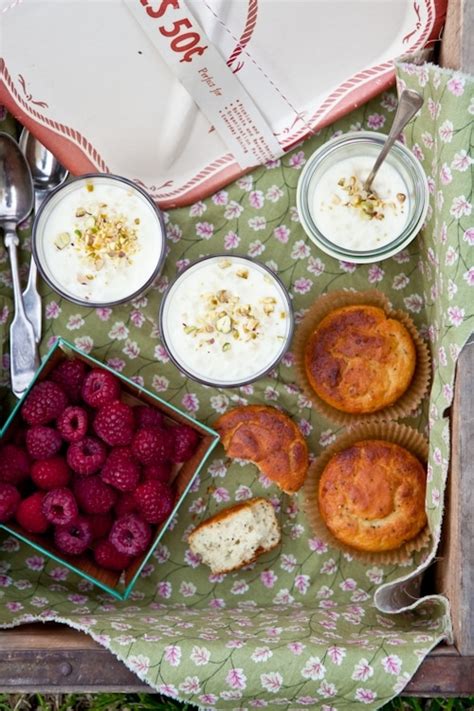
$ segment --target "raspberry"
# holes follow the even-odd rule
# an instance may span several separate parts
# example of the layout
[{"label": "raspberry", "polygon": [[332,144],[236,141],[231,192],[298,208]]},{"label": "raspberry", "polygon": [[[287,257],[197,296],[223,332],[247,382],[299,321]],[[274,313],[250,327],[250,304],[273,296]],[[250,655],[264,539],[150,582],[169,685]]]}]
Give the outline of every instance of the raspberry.
[{"label": "raspberry", "polygon": [[32,533],[44,533],[50,525],[42,510],[42,504],[45,496],[45,492],[36,492],[19,503],[16,513],[16,519],[19,525],[26,531]]},{"label": "raspberry", "polygon": [[62,443],[61,437],[57,431],[49,426],[38,425],[30,428],[26,434],[26,445],[28,452],[32,458],[41,460],[48,459],[55,456],[60,450]]},{"label": "raspberry", "polygon": [[131,564],[133,557],[129,555],[119,552],[111,542],[105,539],[98,542],[94,550],[94,558],[98,566],[111,570],[117,571],[121,571],[127,568]]},{"label": "raspberry", "polygon": [[95,408],[99,408],[107,404],[116,400],[120,397],[120,384],[117,378],[107,370],[97,368],[92,370],[87,376],[83,384],[82,391],[82,398],[87,404]]},{"label": "raspberry", "polygon": [[85,513],[98,514],[102,514],[106,513],[114,506],[117,496],[113,489],[101,480],[100,476],[96,475],[88,478],[76,480],[74,487],[74,492],[80,507]]},{"label": "raspberry", "polygon": [[72,524],[56,527],[54,535],[54,540],[56,545],[59,550],[68,555],[79,555],[85,552],[92,542],[92,535],[89,523],[86,519],[80,517]]},{"label": "raspberry", "polygon": [[168,461],[163,462],[155,463],[145,466],[143,472],[145,480],[158,480],[167,483],[169,480],[171,475],[172,467],[171,463]]},{"label": "raspberry", "polygon": [[74,496],[71,490],[66,488],[60,488],[49,491],[44,497],[42,505],[42,510],[48,521],[56,525],[68,525],[74,522],[77,518],[79,513],[77,504]]},{"label": "raspberry", "polygon": [[132,457],[132,450],[128,447],[120,447],[112,450],[102,470],[101,474],[102,480],[120,491],[124,492],[133,491],[136,487],[139,481],[141,472],[140,467]]},{"label": "raspberry", "polygon": [[150,526],[135,514],[130,514],[115,521],[109,536],[109,541],[116,547],[119,552],[132,556],[135,556],[145,551],[149,545],[152,535]]},{"label": "raspberry", "polygon": [[157,427],[163,427],[164,424],[163,419],[163,415],[155,408],[147,406],[136,406],[134,410],[137,426],[138,428]]},{"label": "raspberry", "polygon": [[142,428],[136,432],[132,445],[132,449],[135,456],[141,463],[145,465],[164,461],[170,458],[172,452],[173,442],[172,437],[169,431],[159,428]]},{"label": "raspberry", "polygon": [[25,450],[14,444],[6,444],[0,451],[0,481],[3,482],[17,485],[29,475],[30,469],[30,463],[29,456]]},{"label": "raspberry", "polygon": [[65,409],[58,419],[56,424],[57,428],[64,440],[71,442],[75,442],[79,441],[85,437],[87,433],[88,423],[88,418],[87,413],[83,408],[75,406],[70,406]]},{"label": "raspberry", "polygon": [[67,405],[67,398],[60,386],[56,383],[51,381],[46,380],[36,384],[27,397],[22,407],[21,412],[23,419],[30,425],[43,425],[55,419],[60,415]]},{"label": "raspberry", "polygon": [[4,523],[10,519],[15,513],[20,502],[21,497],[19,492],[12,484],[0,482],[0,523]]},{"label": "raspberry", "polygon": [[78,403],[81,399],[81,391],[84,380],[88,371],[87,365],[80,359],[75,358],[64,360],[57,365],[50,375],[51,379],[56,383],[60,385],[72,403]]},{"label": "raspberry", "polygon": [[134,415],[131,407],[120,401],[116,400],[101,407],[96,415],[93,426],[96,433],[101,439],[111,446],[119,446],[128,445],[132,441],[134,430]]},{"label": "raspberry", "polygon": [[136,513],[137,509],[137,505],[134,498],[133,494],[123,494],[116,503],[115,507],[115,511],[119,519],[131,513]]},{"label": "raspberry", "polygon": [[137,487],[134,496],[138,508],[138,512],[147,523],[157,524],[163,522],[169,515],[173,509],[174,497],[173,493],[169,486],[162,481],[154,480],[148,480]]},{"label": "raspberry", "polygon": [[107,451],[105,445],[94,437],[86,437],[78,442],[70,445],[67,451],[67,462],[73,471],[80,475],[85,477],[95,473],[104,465],[107,455]]},{"label": "raspberry", "polygon": [[34,462],[31,469],[31,479],[38,488],[48,490],[65,487],[69,484],[70,470],[65,460],[61,457],[54,457],[44,460],[39,460]]},{"label": "raspberry", "polygon": [[88,522],[91,528],[92,536],[94,540],[100,539],[106,537],[109,533],[113,524],[113,519],[110,513],[104,514],[89,514],[84,517]]},{"label": "raspberry", "polygon": [[195,452],[199,439],[198,433],[190,427],[183,425],[179,425],[172,428],[173,442],[173,449],[171,459],[178,464],[189,460]]}]

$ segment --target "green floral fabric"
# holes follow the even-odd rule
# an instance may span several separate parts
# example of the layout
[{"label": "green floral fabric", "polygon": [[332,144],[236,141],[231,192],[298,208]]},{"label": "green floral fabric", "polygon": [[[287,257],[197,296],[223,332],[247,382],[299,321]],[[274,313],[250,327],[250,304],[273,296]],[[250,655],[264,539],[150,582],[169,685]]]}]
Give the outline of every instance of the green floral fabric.
[{"label": "green floral fabric", "polygon": [[[388,130],[397,103],[394,92],[385,93],[318,134],[288,155],[255,170],[209,198],[167,213],[168,254],[164,271],[148,294],[128,305],[111,309],[82,309],[61,299],[42,284],[45,315],[43,353],[60,334],[208,424],[235,404],[266,402],[289,411],[307,438],[312,455],[317,455],[342,431],[316,414],[296,383],[291,350],[271,375],[251,385],[227,391],[203,387],[183,377],[169,361],[160,341],[156,322],[161,295],[174,275],[194,258],[218,252],[239,253],[260,259],[277,272],[291,291],[297,321],[319,295],[333,289],[378,287],[388,295],[395,307],[406,309],[430,344],[435,368],[431,398],[406,422],[430,435],[427,508],[434,543],[403,566],[364,565],[319,540],[309,528],[301,506],[302,494],[289,498],[259,474],[253,465],[227,460],[221,447],[202,473],[127,602],[118,602],[11,537],[0,539],[0,627],[36,620],[59,620],[88,633],[160,692],[208,708],[249,709],[258,707],[339,711],[363,706],[376,709],[402,690],[430,649],[451,633],[446,600],[436,595],[413,603],[418,573],[433,559],[440,534],[443,496],[449,458],[449,424],[444,414],[452,401],[455,361],[474,324],[474,229],[472,217],[472,139],[474,127],[474,101],[471,78],[432,66],[403,64],[398,67],[398,81],[424,93],[425,106],[406,132],[406,141],[424,165],[430,188],[430,207],[424,231],[405,251],[382,263],[360,266],[335,260],[318,251],[302,231],[295,205],[295,188],[306,158],[327,139],[344,131],[361,129]],[[283,545],[243,570],[227,576],[213,575],[193,557],[185,542],[188,530],[226,505],[262,494],[274,502],[283,530]],[[0,286],[3,297],[11,296],[6,256],[1,252]],[[5,330],[10,301],[0,302],[0,322]],[[8,357],[3,355],[2,385],[8,386]],[[25,263],[27,259],[28,225],[24,225]],[[16,130],[6,117],[0,128]]]}]

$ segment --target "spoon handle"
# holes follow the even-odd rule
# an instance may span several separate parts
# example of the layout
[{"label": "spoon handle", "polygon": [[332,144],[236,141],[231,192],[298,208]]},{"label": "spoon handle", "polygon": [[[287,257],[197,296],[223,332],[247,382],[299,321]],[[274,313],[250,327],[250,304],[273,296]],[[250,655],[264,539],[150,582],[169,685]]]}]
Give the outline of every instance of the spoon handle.
[{"label": "spoon handle", "polygon": [[9,252],[13,285],[15,312],[10,328],[10,367],[12,391],[17,397],[21,397],[33,379],[39,362],[33,327],[26,317],[21,290],[18,267],[18,260],[17,253],[18,239],[15,229],[5,224],[5,245]]},{"label": "spoon handle", "polygon": [[[42,326],[42,302],[37,287],[37,267],[32,253],[30,263],[27,286],[23,292],[23,299],[26,315],[28,319],[33,327],[36,344],[41,340]],[[35,192],[35,216],[41,205],[49,191],[36,189]]]},{"label": "spoon handle", "polygon": [[406,125],[423,105],[423,98],[418,92],[411,90],[403,90],[400,96],[397,109],[390,131],[381,151],[363,187],[365,191],[369,192],[372,183],[378,170],[400,134]]}]

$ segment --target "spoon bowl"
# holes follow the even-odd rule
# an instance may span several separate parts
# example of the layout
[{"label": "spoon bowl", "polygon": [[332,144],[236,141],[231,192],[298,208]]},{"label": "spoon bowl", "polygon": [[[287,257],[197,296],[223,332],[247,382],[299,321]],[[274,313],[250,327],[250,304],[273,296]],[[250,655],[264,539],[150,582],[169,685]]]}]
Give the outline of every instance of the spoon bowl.
[{"label": "spoon bowl", "polygon": [[16,231],[17,225],[27,218],[33,207],[34,196],[30,170],[17,143],[7,133],[0,133],[0,225],[4,230],[5,245],[9,253],[12,277],[15,312],[10,328],[10,370],[12,390],[17,397],[21,397],[32,381],[38,364],[38,358],[34,330],[26,315],[20,285],[17,250],[19,241]]},{"label": "spoon bowl", "polygon": [[48,149],[32,134],[25,127],[20,135],[19,144],[20,148],[24,155],[29,166],[35,189],[40,190],[49,191],[55,188],[63,182],[68,177],[68,172]]},{"label": "spoon bowl", "polygon": [[[25,127],[20,136],[19,144],[31,172],[35,193],[35,214],[37,214],[42,203],[49,193],[64,182],[68,176],[68,172],[48,149],[32,134]],[[33,326],[36,342],[40,342],[42,327],[42,309],[41,298],[37,289],[37,267],[32,255],[30,262],[30,266],[27,286],[23,294],[24,303],[27,316]]]},{"label": "spoon bowl", "polygon": [[0,224],[12,221],[15,225],[24,220],[30,213],[33,207],[34,196],[31,172],[16,142],[7,133],[0,133]]}]

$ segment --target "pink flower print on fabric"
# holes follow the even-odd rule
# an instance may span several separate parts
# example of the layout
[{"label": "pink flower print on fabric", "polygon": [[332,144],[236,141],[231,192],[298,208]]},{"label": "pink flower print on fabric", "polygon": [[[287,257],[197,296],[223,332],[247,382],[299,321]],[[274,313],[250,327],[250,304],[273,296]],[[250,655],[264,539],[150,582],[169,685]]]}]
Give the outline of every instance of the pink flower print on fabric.
[{"label": "pink flower print on fabric", "polygon": [[227,205],[228,201],[228,192],[224,190],[221,190],[212,196],[212,202],[216,205],[222,206],[223,205]]},{"label": "pink flower print on fabric", "polygon": [[196,225],[196,235],[201,238],[205,240],[209,240],[213,237],[214,231],[214,224],[207,222],[198,222]]},{"label": "pink flower print on fabric", "polygon": [[207,206],[201,201],[198,202],[193,204],[190,209],[189,213],[191,217],[198,217],[202,216],[207,209]]},{"label": "pink flower print on fabric", "polygon": [[467,271],[463,274],[463,278],[467,283],[470,287],[474,286],[474,267],[470,267],[468,271]]},{"label": "pink flower print on fabric", "polygon": [[368,116],[367,121],[367,127],[373,130],[377,130],[383,127],[385,123],[385,116],[377,113],[373,113]]},{"label": "pink flower print on fabric", "polygon": [[472,209],[472,203],[463,195],[459,195],[453,199],[452,204],[450,210],[450,214],[457,219],[459,219],[464,216],[470,216]]},{"label": "pink flower print on fabric", "polygon": [[229,231],[224,237],[224,246],[226,250],[234,249],[238,247],[240,243],[240,238],[234,231]]},{"label": "pink flower print on fabric", "polygon": [[242,668],[232,668],[227,674],[225,679],[227,684],[233,689],[245,689],[247,685],[247,679]]},{"label": "pink flower print on fabric", "polygon": [[182,652],[180,646],[172,644],[167,646],[164,651],[164,660],[170,664],[171,666],[176,667],[181,663]]},{"label": "pink flower print on fabric", "polygon": [[278,185],[273,185],[267,189],[265,196],[270,202],[275,203],[284,195],[283,191]]},{"label": "pink flower print on fabric", "polygon": [[463,172],[467,171],[471,164],[472,164],[473,160],[468,154],[466,150],[463,149],[455,154],[451,164],[451,169],[458,171]]},{"label": "pink flower print on fabric", "polygon": [[278,672],[274,671],[266,673],[260,675],[260,680],[262,687],[266,690],[271,693],[277,693],[280,689],[283,683],[283,676]]},{"label": "pink flower print on fabric", "polygon": [[302,166],[306,163],[306,159],[303,151],[299,151],[299,152],[292,154],[288,162],[288,165],[293,168],[298,170],[302,168]]},{"label": "pink flower print on fabric", "polygon": [[443,163],[443,164],[440,169],[440,179],[442,184],[445,185],[449,184],[452,180],[452,174],[450,169],[447,163]]},{"label": "pink flower print on fabric", "polygon": [[233,200],[231,200],[225,209],[224,213],[224,217],[229,220],[240,217],[240,216],[244,210],[243,206],[239,203]]},{"label": "pink flower print on fabric", "polygon": [[187,411],[193,413],[199,411],[199,400],[196,394],[192,393],[186,393],[183,397],[181,401],[182,404]]},{"label": "pink flower print on fabric", "polygon": [[358,701],[365,704],[370,704],[374,702],[377,697],[377,693],[369,689],[359,688],[356,691],[354,698]]},{"label": "pink flower print on fabric", "polygon": [[454,96],[458,97],[464,94],[465,81],[463,77],[455,75],[447,82],[447,88]]},{"label": "pink flower print on fabric", "polygon": [[262,190],[252,190],[249,195],[249,204],[255,209],[261,209],[264,205],[264,196]]},{"label": "pink flower print on fabric", "polygon": [[449,120],[445,120],[441,125],[439,129],[439,135],[442,141],[449,144],[452,140],[454,133],[454,128],[453,123]]},{"label": "pink flower print on fabric", "polygon": [[273,234],[276,239],[283,244],[285,244],[288,242],[290,234],[290,229],[284,225],[280,225],[274,229]]}]

